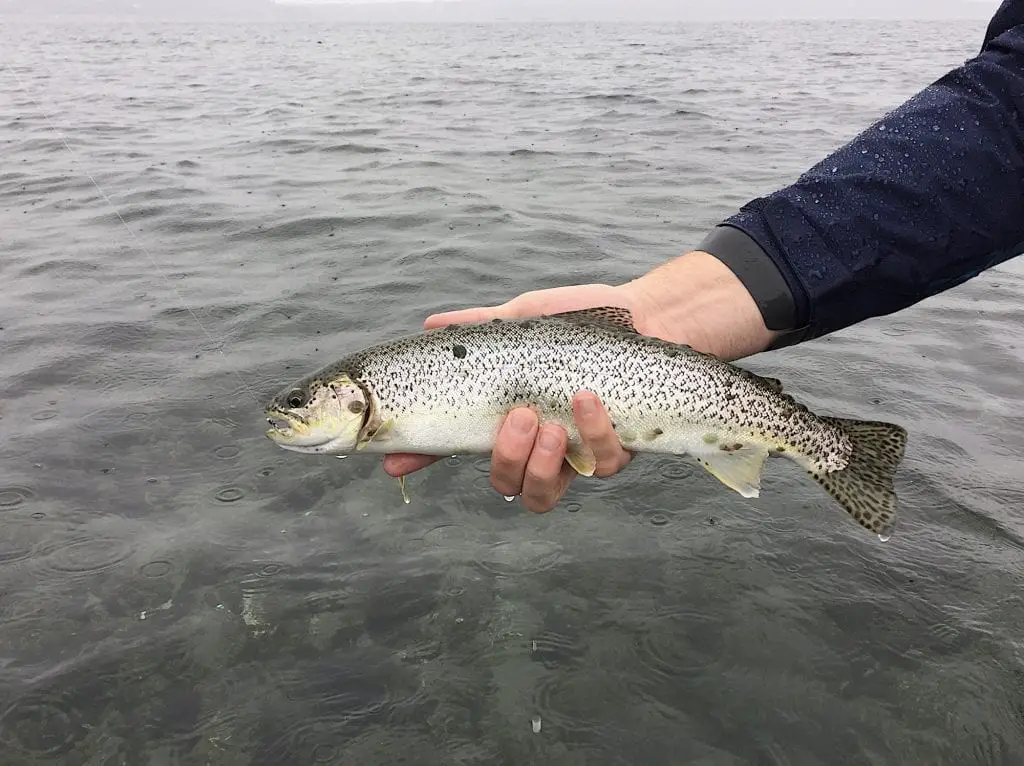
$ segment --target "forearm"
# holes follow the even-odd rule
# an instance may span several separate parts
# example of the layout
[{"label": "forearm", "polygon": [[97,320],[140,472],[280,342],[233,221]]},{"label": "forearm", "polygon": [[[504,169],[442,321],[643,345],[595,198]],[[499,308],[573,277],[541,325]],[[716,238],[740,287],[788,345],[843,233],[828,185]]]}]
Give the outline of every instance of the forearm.
[{"label": "forearm", "polygon": [[[981,55],[949,73],[804,174],[797,182],[766,197],[753,200],[723,224],[735,231],[716,230],[701,246],[718,256],[748,288],[768,328],[798,332],[780,334],[774,345],[783,345],[823,335],[871,317],[891,313],[952,287],[1024,250],[1024,28],[1019,23],[988,39]],[[1021,3],[1006,3],[1000,13],[1005,17],[1020,15]]]},{"label": "forearm", "polygon": [[767,328],[758,304],[735,274],[719,260],[708,253],[696,251],[686,254],[661,265],[652,271],[618,288],[625,292],[627,305],[645,307],[636,318],[643,323],[637,327],[639,332],[674,342],[687,344],[700,351],[713,354],[727,360],[734,360],[765,350],[776,336]]}]

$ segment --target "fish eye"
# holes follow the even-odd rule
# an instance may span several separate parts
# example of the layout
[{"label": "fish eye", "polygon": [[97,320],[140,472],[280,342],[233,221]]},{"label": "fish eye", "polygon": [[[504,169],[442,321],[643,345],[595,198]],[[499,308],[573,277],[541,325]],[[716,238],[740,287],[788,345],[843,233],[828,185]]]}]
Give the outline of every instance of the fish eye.
[{"label": "fish eye", "polygon": [[308,398],[305,392],[300,389],[294,389],[289,394],[287,400],[288,407],[297,408],[302,407],[308,402]]}]

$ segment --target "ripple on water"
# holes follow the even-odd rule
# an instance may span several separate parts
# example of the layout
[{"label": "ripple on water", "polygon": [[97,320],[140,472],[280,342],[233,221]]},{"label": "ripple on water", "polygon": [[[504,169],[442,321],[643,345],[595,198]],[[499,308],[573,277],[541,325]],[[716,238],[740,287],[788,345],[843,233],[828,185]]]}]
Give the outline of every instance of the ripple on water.
[{"label": "ripple on water", "polygon": [[555,542],[547,540],[528,540],[514,542],[504,541],[485,547],[476,563],[491,574],[502,576],[511,576],[536,573],[552,569],[559,564],[563,557],[563,547]]},{"label": "ripple on water", "polygon": [[602,699],[628,699],[631,695],[624,689],[612,690],[608,688],[607,676],[591,669],[575,671],[557,671],[549,673],[537,684],[534,696],[534,711],[523,711],[528,726],[530,713],[539,717],[544,730],[559,728],[561,738],[570,738],[574,735],[599,734],[604,727],[599,721],[602,710],[607,712]]},{"label": "ripple on water", "polygon": [[49,542],[40,548],[41,557],[39,562],[43,569],[51,574],[59,575],[61,579],[74,578],[84,578],[108,571],[124,563],[134,553],[131,547],[126,541],[105,537],[80,537],[56,542]]},{"label": "ripple on water", "polygon": [[901,323],[893,323],[882,329],[882,333],[891,337],[898,337],[906,334],[910,332],[912,328],[909,325]]},{"label": "ripple on water", "polygon": [[172,573],[175,568],[174,564],[170,561],[166,560],[155,560],[144,564],[139,569],[142,576],[148,579],[157,579],[165,577]]},{"label": "ripple on water", "polygon": [[652,616],[644,621],[632,646],[638,659],[645,667],[666,678],[678,680],[684,673],[699,671],[707,666],[708,656],[694,650],[690,637],[692,633],[703,631],[715,633],[716,639],[714,643],[718,646],[717,630],[710,616],[696,611],[681,611],[670,614]]},{"label": "ripple on water", "polygon": [[236,445],[230,444],[216,447],[212,452],[217,459],[228,460],[238,457],[242,450]]},{"label": "ripple on water", "polygon": [[582,657],[583,649],[577,641],[572,637],[551,631],[546,631],[530,639],[529,644],[530,658],[534,661],[542,664],[550,669],[563,668],[572,664]]},{"label": "ripple on water", "polygon": [[473,543],[478,541],[476,534],[470,528],[459,524],[450,523],[438,525],[426,531],[421,538],[426,545],[435,546],[445,548],[458,544]]},{"label": "ripple on water", "polygon": [[474,478],[472,483],[475,488],[479,490],[489,491],[493,491],[493,485],[492,487],[490,476],[481,476]]},{"label": "ripple on water", "polygon": [[284,572],[289,568],[287,564],[274,561],[270,561],[261,564],[256,568],[254,574],[258,577],[265,578],[275,576]]},{"label": "ripple on water", "polygon": [[134,432],[151,430],[152,426],[149,422],[149,414],[141,411],[123,414],[123,409],[110,407],[95,410],[81,417],[75,418],[72,422],[75,428],[88,432],[89,434],[119,432]]},{"label": "ripple on water", "polygon": [[36,757],[54,758],[70,751],[84,734],[79,718],[74,709],[59,696],[22,699],[0,713],[0,750],[6,750]]},{"label": "ripple on water", "polygon": [[239,487],[234,485],[226,485],[217,489],[214,494],[215,499],[223,503],[231,503],[239,501],[245,497],[245,491]]},{"label": "ripple on water", "polygon": [[21,505],[25,502],[32,499],[35,495],[31,489],[21,486],[9,486],[5,487],[0,487],[0,509],[12,508]]},{"label": "ripple on water", "polygon": [[368,725],[393,705],[396,699],[395,692],[378,676],[365,669],[347,668],[334,663],[329,666],[307,665],[278,677],[278,688],[290,702],[289,710],[316,710],[320,715],[310,715],[290,722],[268,747],[270,758],[260,761],[268,763],[334,763],[349,741],[365,730]]},{"label": "ripple on water", "polygon": [[[359,735],[346,744],[343,753],[339,753],[336,759],[329,761],[334,766],[362,766],[373,763],[389,764],[418,763],[497,763],[500,759],[496,753],[487,753],[481,749],[476,749],[475,758],[460,758],[446,761],[438,756],[432,739],[424,734],[422,726],[386,724],[368,727]],[[447,751],[451,752],[452,732],[446,732],[444,745]],[[416,754],[415,758],[411,758],[411,754]]]},{"label": "ripple on water", "polygon": [[314,764],[335,764],[348,743],[356,737],[366,725],[362,720],[363,716],[357,713],[350,715],[327,716],[302,720],[293,723],[277,738],[269,744],[260,762],[279,764],[291,763]]},{"label": "ripple on water", "polygon": [[664,460],[658,465],[657,470],[663,477],[676,481],[682,481],[691,478],[694,474],[696,467],[687,462],[686,458],[673,458]]},{"label": "ripple on water", "polygon": [[16,563],[32,557],[33,552],[31,547],[19,545],[11,541],[0,541],[0,566]]}]

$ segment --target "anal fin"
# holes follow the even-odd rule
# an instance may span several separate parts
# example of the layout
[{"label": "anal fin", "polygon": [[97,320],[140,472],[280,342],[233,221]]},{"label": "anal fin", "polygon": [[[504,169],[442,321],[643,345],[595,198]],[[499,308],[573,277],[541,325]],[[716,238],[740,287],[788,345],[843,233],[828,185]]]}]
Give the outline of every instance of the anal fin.
[{"label": "anal fin", "polygon": [[704,452],[696,456],[698,460],[708,472],[722,483],[746,498],[755,498],[759,496],[761,474],[769,452],[767,446],[752,444],[746,444],[730,450],[720,449],[714,452]]}]

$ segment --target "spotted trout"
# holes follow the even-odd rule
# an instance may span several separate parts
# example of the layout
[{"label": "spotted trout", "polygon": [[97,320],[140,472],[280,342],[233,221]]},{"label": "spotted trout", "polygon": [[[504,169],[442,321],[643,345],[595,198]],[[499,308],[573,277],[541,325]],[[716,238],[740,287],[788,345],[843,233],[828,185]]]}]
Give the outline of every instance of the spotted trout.
[{"label": "spotted trout", "polygon": [[897,501],[892,481],[905,452],[906,430],[895,424],[817,415],[783,391],[781,383],[693,349],[637,333],[629,310],[607,307],[539,317],[447,326],[361,349],[306,376],[279,392],[267,405],[268,438],[284,449],[314,455],[346,455],[352,451],[417,453],[442,456],[491,452],[503,417],[514,407],[532,406],[542,421],[559,423],[568,431],[568,462],[579,475],[593,476],[596,459],[583,443],[573,420],[572,399],[581,390],[593,391],[604,403],[623,447],[632,451],[690,456],[720,482],[746,498],[758,498],[762,471],[769,455],[787,457],[809,473],[860,525],[884,538],[894,529]]}]

